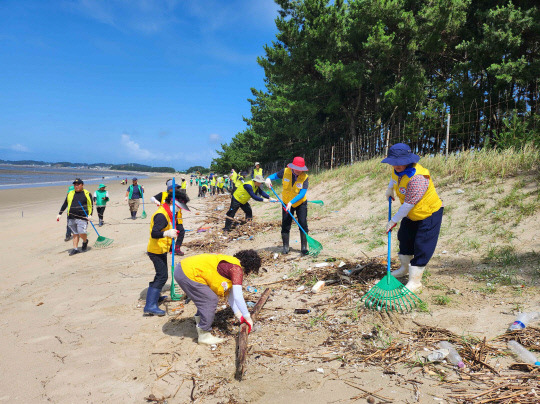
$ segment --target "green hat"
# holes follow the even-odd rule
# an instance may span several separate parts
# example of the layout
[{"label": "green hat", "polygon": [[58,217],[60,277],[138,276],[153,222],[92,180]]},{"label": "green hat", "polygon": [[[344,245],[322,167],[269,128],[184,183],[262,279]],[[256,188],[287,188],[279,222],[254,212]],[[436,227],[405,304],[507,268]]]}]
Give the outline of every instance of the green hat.
[{"label": "green hat", "polygon": [[107,186],[104,184],[99,184],[99,188],[104,188]]}]

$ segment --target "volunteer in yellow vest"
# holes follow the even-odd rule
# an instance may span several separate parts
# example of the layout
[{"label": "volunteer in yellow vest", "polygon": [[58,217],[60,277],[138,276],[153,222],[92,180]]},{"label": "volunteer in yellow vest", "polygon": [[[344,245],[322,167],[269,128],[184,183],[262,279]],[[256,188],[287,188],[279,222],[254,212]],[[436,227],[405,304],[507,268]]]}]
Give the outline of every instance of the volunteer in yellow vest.
[{"label": "volunteer in yellow vest", "polygon": [[215,174],[211,176],[210,183],[210,191],[211,195],[215,195],[216,191],[216,178]]},{"label": "volunteer in yellow vest", "polygon": [[[172,192],[167,194],[163,203],[153,215],[151,219],[150,228],[150,237],[147,248],[147,254],[154,265],[155,271],[155,276],[153,281],[149,283],[146,298],[146,304],[143,311],[145,315],[155,315],[162,316],[166,313],[158,307],[158,302],[164,301],[165,297],[160,296],[161,291],[168,279],[168,274],[167,255],[171,249],[172,243],[172,238],[176,238],[178,234],[177,230],[173,228],[172,202]],[[179,195],[175,195],[177,209],[181,209],[181,202],[179,199]]]},{"label": "volunteer in yellow vest", "polygon": [[[287,205],[285,210],[282,211],[282,227],[281,231],[283,246],[282,254],[289,254],[289,239],[292,220],[291,214],[295,214],[300,225],[308,234],[307,212],[308,214],[306,194],[309,186],[307,172],[308,170],[303,157],[295,157],[292,162],[284,169],[269,176],[266,180],[267,186],[271,187],[273,180],[282,179],[283,183],[282,201]],[[301,249],[301,254],[306,255],[308,254],[307,236],[300,229]]]},{"label": "volunteer in yellow vest", "polygon": [[220,193],[222,194],[224,193],[223,189],[224,185],[224,180],[222,176],[221,176],[217,178],[217,193],[220,194]]},{"label": "volunteer in yellow vest", "polygon": [[254,169],[253,169],[251,174],[253,179],[255,176],[260,175],[258,176],[263,176],[263,170],[260,166],[260,164],[259,162],[255,162]]},{"label": "volunteer in yellow vest", "polygon": [[187,189],[187,182],[184,177],[183,179],[182,177],[181,189],[185,189],[183,190]]},{"label": "volunteer in yellow vest", "polygon": [[[182,190],[180,185],[176,185],[175,197],[179,201],[180,209],[177,209],[175,213],[177,221],[176,228],[178,231],[178,236],[175,245],[175,255],[183,256],[185,254],[181,250],[181,248],[185,234],[185,230],[183,225],[182,210],[191,211],[186,204],[191,200],[187,195],[187,191],[183,189]],[[162,192],[152,197],[151,201],[157,205],[158,207],[162,205],[169,193],[172,193],[172,180],[167,181],[168,186],[167,188],[167,192]]]},{"label": "volunteer in yellow vest", "polygon": [[393,276],[400,277],[409,274],[409,280],[405,287],[414,292],[420,291],[422,287],[421,280],[425,267],[431,258],[435,250],[439,236],[443,213],[443,204],[436,191],[429,171],[418,163],[420,157],[412,152],[409,146],[399,142],[388,149],[388,156],[381,161],[392,166],[393,170],[385,196],[394,200],[396,193],[401,205],[397,212],[386,225],[386,233],[402,221],[398,232],[400,268],[392,273]]},{"label": "volunteer in yellow vest", "polygon": [[[228,217],[225,222],[225,227],[222,229],[226,232],[231,231],[231,226],[233,221],[228,218],[234,218],[235,215],[239,208],[243,210],[248,221],[252,219],[252,210],[249,201],[252,198],[260,202],[267,202],[271,201],[270,197],[260,187],[264,182],[264,177],[258,176],[252,180],[244,182],[241,186],[237,188],[231,198],[231,204],[226,216]],[[262,195],[260,197],[256,194]]]},{"label": "volunteer in yellow vest", "polygon": [[250,333],[253,326],[253,321],[248,310],[243,296],[242,285],[244,274],[258,273],[261,263],[261,259],[255,250],[242,250],[232,256],[219,254],[203,254],[185,258],[175,267],[174,276],[176,281],[189,298],[193,301],[197,308],[195,320],[199,344],[219,344],[225,340],[211,335],[212,325],[219,298],[226,296],[236,318],[242,323],[248,324]]},{"label": "volunteer in yellow vest", "polygon": [[70,256],[79,253],[78,247],[79,237],[83,240],[81,251],[83,252],[87,251],[88,242],[87,235],[87,229],[88,221],[92,219],[93,205],[91,194],[83,188],[84,182],[78,177],[73,183],[74,189],[69,191],[57,217],[58,222],[63,212],[67,209],[68,221],[68,225],[73,235],[73,249],[68,252]]}]

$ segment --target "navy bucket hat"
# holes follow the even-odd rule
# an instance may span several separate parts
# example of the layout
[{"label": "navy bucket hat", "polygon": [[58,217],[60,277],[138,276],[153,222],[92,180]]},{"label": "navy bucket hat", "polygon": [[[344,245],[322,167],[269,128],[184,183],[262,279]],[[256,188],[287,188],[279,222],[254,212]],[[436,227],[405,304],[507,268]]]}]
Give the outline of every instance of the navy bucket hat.
[{"label": "navy bucket hat", "polygon": [[420,159],[420,157],[412,152],[409,146],[403,143],[397,143],[389,148],[387,157],[380,162],[382,163],[386,163],[393,166],[408,165],[412,163],[417,163]]}]

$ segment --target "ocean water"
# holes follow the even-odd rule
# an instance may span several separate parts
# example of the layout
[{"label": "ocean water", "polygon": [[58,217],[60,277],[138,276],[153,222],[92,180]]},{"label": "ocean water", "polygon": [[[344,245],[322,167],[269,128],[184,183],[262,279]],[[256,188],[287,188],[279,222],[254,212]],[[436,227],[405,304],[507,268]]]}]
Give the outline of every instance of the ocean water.
[{"label": "ocean water", "polygon": [[21,188],[66,185],[68,188],[76,178],[81,178],[85,184],[98,184],[102,182],[120,181],[124,178],[128,178],[128,185],[133,177],[142,178],[148,177],[140,173],[132,172],[69,168],[59,168],[39,166],[24,166],[0,165],[0,189]]}]

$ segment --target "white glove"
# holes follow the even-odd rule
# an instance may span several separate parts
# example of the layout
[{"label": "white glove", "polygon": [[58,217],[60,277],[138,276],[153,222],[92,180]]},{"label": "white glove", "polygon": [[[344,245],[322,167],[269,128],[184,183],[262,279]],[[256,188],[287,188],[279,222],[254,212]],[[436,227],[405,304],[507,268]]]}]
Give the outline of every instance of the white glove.
[{"label": "white glove", "polygon": [[385,195],[386,196],[386,200],[388,200],[388,198],[392,198],[393,201],[395,201],[395,195],[394,188],[392,187],[388,187],[390,188],[387,188]]},{"label": "white glove", "polygon": [[58,216],[57,214],[57,219],[55,220],[59,221],[61,217],[60,213]]},{"label": "white glove", "polygon": [[272,187],[272,182],[270,178],[267,178],[265,181],[266,185],[270,188]]},{"label": "white glove", "polygon": [[253,322],[252,318],[248,315],[247,317],[243,317],[242,315],[240,322],[242,323],[244,322],[248,324],[249,328],[248,334],[249,333],[253,330]]},{"label": "white glove", "polygon": [[88,217],[87,215],[87,220],[90,221],[92,221],[92,217],[90,214]]},{"label": "white glove", "polygon": [[397,224],[398,223],[396,223],[391,220],[389,221],[388,222],[386,226],[386,233],[390,232]]},{"label": "white glove", "polygon": [[236,311],[234,314],[238,321],[241,321],[242,315],[240,311]]},{"label": "white glove", "polygon": [[264,197],[263,202],[267,203],[270,202],[270,199],[265,198]]},{"label": "white glove", "polygon": [[170,229],[163,232],[164,237],[175,238],[176,238],[178,234],[178,230],[174,229]]},{"label": "white glove", "polygon": [[292,207],[292,203],[290,201],[286,206],[286,211],[290,211],[291,207]]},{"label": "white glove", "polygon": [[125,201],[127,202],[128,201],[128,197],[126,196],[124,200]]},{"label": "white glove", "polygon": [[268,199],[271,201],[269,202],[277,202],[277,199],[273,198]]}]

